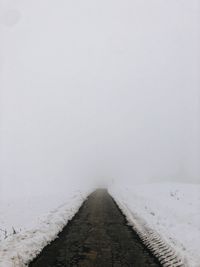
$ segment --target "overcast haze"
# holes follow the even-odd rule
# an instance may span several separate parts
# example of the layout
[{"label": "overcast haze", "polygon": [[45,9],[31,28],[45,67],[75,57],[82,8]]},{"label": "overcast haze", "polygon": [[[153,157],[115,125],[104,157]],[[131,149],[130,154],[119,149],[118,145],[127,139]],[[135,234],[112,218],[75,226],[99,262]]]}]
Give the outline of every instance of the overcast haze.
[{"label": "overcast haze", "polygon": [[18,0],[20,1],[0,0],[0,68],[1,122],[0,145],[1,179],[0,184],[3,193],[8,194],[13,188],[17,195],[22,190],[27,192],[52,191],[73,183],[101,177],[137,182],[171,181],[200,182],[200,151],[199,64],[200,60],[199,53],[200,42],[199,35],[199,11],[198,0],[120,0],[83,1],[57,0]]}]

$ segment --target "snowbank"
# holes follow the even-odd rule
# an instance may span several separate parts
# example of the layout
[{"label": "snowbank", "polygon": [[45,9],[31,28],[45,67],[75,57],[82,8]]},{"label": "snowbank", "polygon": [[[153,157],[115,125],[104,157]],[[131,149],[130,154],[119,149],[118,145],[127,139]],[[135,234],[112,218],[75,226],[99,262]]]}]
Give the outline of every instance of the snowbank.
[{"label": "snowbank", "polygon": [[[116,187],[110,191],[113,196],[119,204],[125,214],[131,213],[138,224],[138,227],[142,225],[149,228],[155,230],[164,241],[176,250],[179,255],[186,259],[188,266],[193,267],[199,266],[200,258],[200,189],[200,185],[182,184],[150,184],[146,185],[139,185],[127,188],[121,187]],[[131,221],[131,215],[126,217]]]},{"label": "snowbank", "polygon": [[[89,193],[90,192],[77,192],[73,194],[60,196],[61,195],[53,196],[51,195],[45,198],[40,197],[34,198],[17,200],[8,202],[7,204],[1,205],[0,212],[0,227],[7,230],[7,235],[9,235],[6,239],[0,242],[0,267],[23,267],[39,254],[44,247],[57,237],[58,234],[77,211]],[[17,233],[13,235],[13,226]],[[1,239],[5,233],[2,232]]]}]

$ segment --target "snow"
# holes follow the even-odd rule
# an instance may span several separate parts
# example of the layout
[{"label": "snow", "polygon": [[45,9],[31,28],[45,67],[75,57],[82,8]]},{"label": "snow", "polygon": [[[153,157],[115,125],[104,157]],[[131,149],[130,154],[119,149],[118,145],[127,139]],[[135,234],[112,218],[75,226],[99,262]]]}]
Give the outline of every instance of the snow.
[{"label": "snow", "polygon": [[[172,183],[156,183],[154,184],[136,185],[126,186],[118,184],[111,186],[109,190],[112,195],[131,223],[136,220],[138,227],[147,226],[155,231],[168,244],[184,259],[188,266],[193,267],[199,266],[200,258],[199,254],[200,240],[200,185],[194,184]],[[70,188],[66,193],[44,195],[16,197],[7,199],[2,199],[0,209],[0,229],[3,230],[0,234],[0,267],[23,267],[39,254],[44,247],[57,237],[58,234],[77,211],[90,192],[86,186],[80,190]],[[129,212],[133,215],[132,219],[128,216]],[[5,240],[5,230],[7,237]]]},{"label": "snow", "polygon": [[[148,227],[156,231],[161,237],[164,240],[178,252],[187,262],[188,266],[193,267],[199,266],[200,258],[200,189],[200,185],[193,184],[171,183],[158,183],[154,184],[150,184],[129,186],[128,188],[123,186],[116,186],[109,190],[118,203],[121,203],[120,207],[126,207],[133,215],[134,219],[136,219],[139,224],[148,225]],[[124,209],[123,212],[126,214],[128,210]]]},{"label": "snow", "polygon": [[[0,227],[3,231],[6,229],[8,237],[4,239],[5,232],[1,231],[0,254],[0,267],[23,267],[39,254],[44,247],[57,237],[58,234],[77,211],[89,193],[86,189],[81,191],[72,191],[65,194],[61,194],[54,195],[29,197],[18,199],[11,199],[8,201],[2,201],[0,209]],[[17,233],[13,235],[13,226]]]}]

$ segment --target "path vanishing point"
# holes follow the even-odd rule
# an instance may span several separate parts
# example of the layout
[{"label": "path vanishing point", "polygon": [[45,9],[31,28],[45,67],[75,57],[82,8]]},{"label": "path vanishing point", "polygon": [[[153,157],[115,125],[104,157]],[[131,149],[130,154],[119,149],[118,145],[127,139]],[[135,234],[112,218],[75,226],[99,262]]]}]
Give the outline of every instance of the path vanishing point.
[{"label": "path vanishing point", "polygon": [[30,267],[122,267],[158,267],[160,265],[153,255],[146,249],[137,235],[127,223],[126,219],[112,198],[107,192],[106,190],[97,190],[89,196],[87,200],[83,204],[79,211],[58,236],[58,238],[45,248],[43,250],[39,256],[28,266]]}]

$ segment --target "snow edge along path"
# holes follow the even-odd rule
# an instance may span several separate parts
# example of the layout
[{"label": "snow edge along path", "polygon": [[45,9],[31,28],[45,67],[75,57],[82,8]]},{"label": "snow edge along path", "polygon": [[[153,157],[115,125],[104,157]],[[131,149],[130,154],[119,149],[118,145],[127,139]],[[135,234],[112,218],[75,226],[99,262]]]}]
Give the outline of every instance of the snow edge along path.
[{"label": "snow edge along path", "polygon": [[183,257],[180,253],[163,239],[154,229],[151,229],[145,221],[132,213],[132,211],[128,208],[126,204],[119,200],[111,193],[112,196],[117,205],[122,212],[125,216],[129,224],[138,235],[140,239],[141,239],[143,243],[159,261],[163,267],[188,267],[187,260],[187,259]]},{"label": "snow edge along path", "polygon": [[24,267],[28,265],[32,260],[38,256],[45,246],[46,246],[56,239],[58,235],[79,210],[83,203],[87,198],[90,192],[89,192],[83,196],[82,195],[76,196],[70,199],[66,203],[61,205],[57,208],[50,212],[48,214],[45,220],[40,223],[37,228],[18,233],[8,238],[0,243],[0,267]]}]

